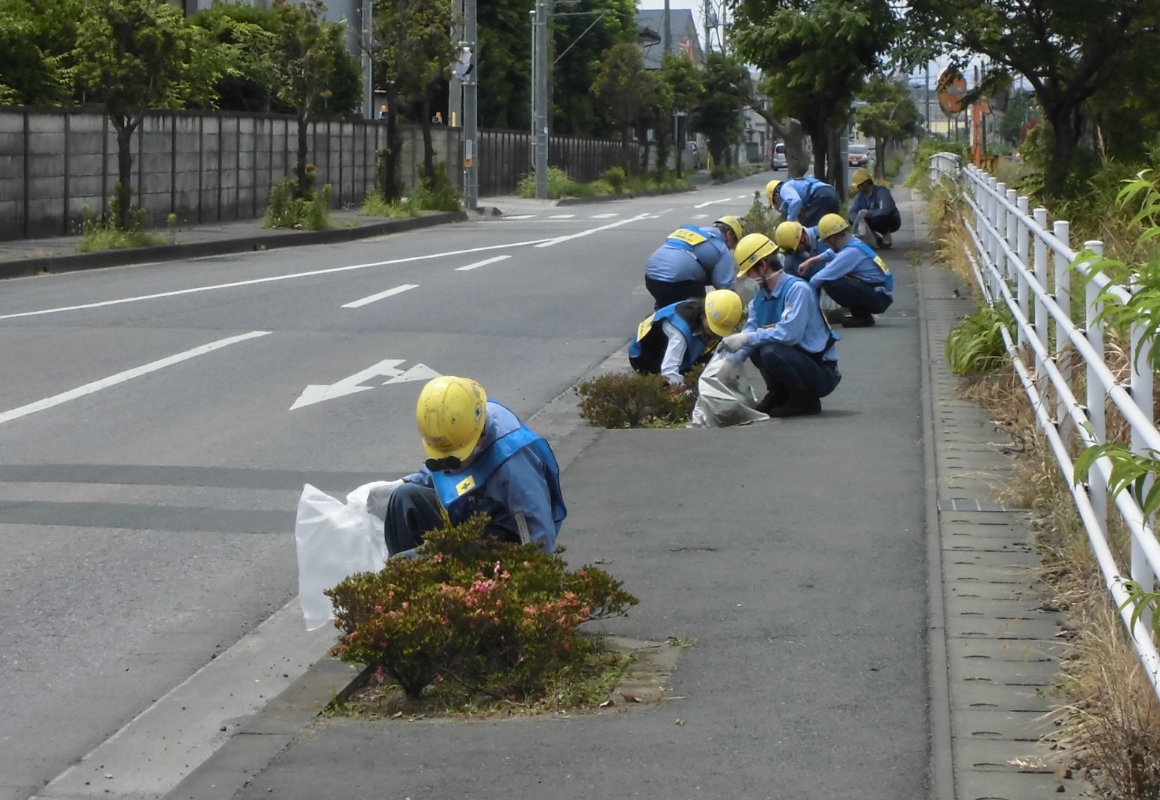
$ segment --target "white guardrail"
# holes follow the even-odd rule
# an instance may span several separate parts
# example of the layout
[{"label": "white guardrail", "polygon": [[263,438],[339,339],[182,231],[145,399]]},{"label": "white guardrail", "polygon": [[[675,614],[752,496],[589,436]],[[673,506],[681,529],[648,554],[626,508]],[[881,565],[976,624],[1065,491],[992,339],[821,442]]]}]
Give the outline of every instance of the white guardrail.
[{"label": "white guardrail", "polygon": [[[1130,563],[1121,567],[1107,539],[1108,489],[1111,461],[1102,457],[1090,468],[1086,484],[1075,484],[1073,452],[1105,442],[1105,408],[1109,399],[1130,426],[1133,453],[1160,453],[1160,437],[1153,416],[1153,379],[1142,325],[1133,325],[1130,334],[1130,384],[1126,387],[1117,380],[1105,359],[1104,324],[1098,320],[1102,293],[1124,303],[1131,297],[1128,287],[1113,285],[1102,273],[1089,280],[1089,261],[1076,263],[1077,252],[1069,247],[1069,222],[1057,220],[1048,228],[1047,210],[1039,207],[1029,214],[1029,200],[972,165],[963,165],[957,156],[941,152],[930,159],[931,184],[949,180],[957,186],[966,204],[965,221],[972,245],[964,248],[987,304],[1004,303],[1015,319],[1016,331],[1003,330],[1006,348],[1069,487],[1113,602],[1125,608],[1120,612],[1147,675],[1160,698],[1160,659],[1145,615],[1132,626],[1132,610],[1123,583],[1131,579],[1151,591],[1160,573],[1160,547],[1151,524],[1129,491],[1119,492],[1114,504],[1131,535]],[[1071,318],[1071,282],[1076,272],[1086,281],[1085,318],[1079,326]],[[1074,369],[1086,370],[1086,396],[1081,403],[1072,391]],[[1102,255],[1102,242],[1087,241],[1082,249]],[[1033,353],[1033,369],[1023,359]]]}]

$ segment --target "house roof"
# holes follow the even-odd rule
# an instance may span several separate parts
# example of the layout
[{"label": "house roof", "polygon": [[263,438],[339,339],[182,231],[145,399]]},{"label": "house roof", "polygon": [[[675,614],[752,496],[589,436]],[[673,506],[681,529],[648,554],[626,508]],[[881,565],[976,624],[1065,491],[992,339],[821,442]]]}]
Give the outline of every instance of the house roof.
[{"label": "house roof", "polygon": [[[646,69],[659,69],[663,50],[664,26],[664,9],[638,9],[636,16],[637,27],[640,33],[637,40],[642,42]],[[698,66],[704,63],[703,55],[692,10],[686,9],[669,9],[669,26],[671,33],[670,52],[679,53],[687,53]]]}]

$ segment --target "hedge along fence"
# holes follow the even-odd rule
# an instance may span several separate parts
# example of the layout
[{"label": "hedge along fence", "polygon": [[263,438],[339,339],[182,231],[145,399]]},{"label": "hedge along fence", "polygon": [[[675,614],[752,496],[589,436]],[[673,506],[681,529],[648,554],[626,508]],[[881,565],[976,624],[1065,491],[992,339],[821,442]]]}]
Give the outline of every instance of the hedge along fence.
[{"label": "hedge along fence", "polygon": [[[479,192],[482,197],[515,194],[520,177],[534,171],[531,133],[525,132],[493,130],[481,130],[480,136],[479,159]],[[623,144],[617,140],[551,135],[549,139],[548,165],[564,170],[574,180],[584,183],[599,179],[608,168],[622,165]],[[634,141],[627,146],[630,163],[639,163],[639,145]]]},{"label": "hedge along fence", "polygon": [[[161,224],[173,213],[183,225],[258,218],[264,213],[271,185],[293,174],[297,149],[297,122],[293,115],[188,111],[155,111],[147,115],[134,135],[132,185],[134,202],[146,210],[150,223]],[[86,205],[95,213],[107,212],[112,189],[118,179],[116,132],[101,111],[86,109],[0,107],[0,240],[72,234],[78,229]],[[307,161],[319,168],[318,185],[333,185],[332,205],[361,204],[374,182],[376,153],[387,141],[386,122],[358,120],[317,121],[310,126]],[[432,127],[436,160],[444,162],[453,181],[462,182],[461,128]],[[401,177],[407,189],[417,182],[423,158],[422,133],[418,127],[402,126]]]}]

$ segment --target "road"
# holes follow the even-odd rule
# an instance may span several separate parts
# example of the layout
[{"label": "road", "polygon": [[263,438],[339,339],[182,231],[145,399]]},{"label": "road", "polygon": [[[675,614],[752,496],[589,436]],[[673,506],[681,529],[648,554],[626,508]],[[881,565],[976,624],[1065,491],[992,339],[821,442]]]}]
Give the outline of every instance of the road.
[{"label": "road", "polygon": [[[141,784],[141,796],[161,796],[247,716],[300,675],[334,638],[329,630],[306,635],[297,612],[293,517],[304,481],[339,495],[365,480],[394,477],[415,469],[420,457],[412,410],[423,381],[436,373],[472,376],[524,418],[547,405],[623,345],[652,304],[643,287],[643,262],[674,226],[744,212],[768,175],[696,193],[516,214],[338,246],[303,248],[9,281],[0,284],[0,613],[7,626],[0,671],[0,800],[102,793],[69,769],[135,719],[134,760],[158,766]],[[169,716],[149,717],[150,709],[168,698]],[[174,699],[199,686],[187,707]]]}]

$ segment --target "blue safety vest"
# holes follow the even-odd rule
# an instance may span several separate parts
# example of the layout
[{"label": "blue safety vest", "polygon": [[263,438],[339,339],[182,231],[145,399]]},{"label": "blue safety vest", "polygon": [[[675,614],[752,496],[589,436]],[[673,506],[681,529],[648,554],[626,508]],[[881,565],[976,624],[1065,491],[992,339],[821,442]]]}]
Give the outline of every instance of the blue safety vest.
[{"label": "blue safety vest", "polygon": [[[861,240],[857,240],[850,243],[860,250],[871,259],[875,264],[884,274],[884,280],[880,283],[872,283],[869,285],[884,285],[887,292],[892,294],[893,286],[893,277],[891,272],[886,266],[884,262],[872,248]],[[849,276],[853,280],[860,280],[860,279]]]},{"label": "blue safety vest", "polygon": [[[765,290],[760,290],[752,306],[754,311],[753,320],[759,328],[769,328],[780,322],[784,310],[789,288],[793,282],[806,282],[802,279],[788,274],[783,274],[780,286],[781,290],[775,300]],[[830,338],[823,350],[818,353],[813,353],[807,350],[799,344],[792,347],[815,359],[821,359],[840,338],[832,329],[828,321],[822,313],[822,319],[830,334]]]},{"label": "blue safety vest", "polygon": [[662,322],[667,321],[677,329],[686,341],[686,350],[680,369],[682,373],[688,370],[702,355],[712,342],[714,347],[718,337],[703,338],[694,332],[687,321],[677,313],[677,307],[686,300],[662,308],[639,324],[636,334],[629,345],[628,351],[631,358],[639,358],[643,351],[641,343],[651,330]]},{"label": "blue safety vest", "polygon": [[[545,440],[525,425],[521,427],[499,438],[475,458],[469,466],[455,473],[431,472],[432,482],[441,503],[453,521],[463,521],[466,517],[467,498],[474,492],[480,490],[499,467],[524,447],[533,447],[547,468],[547,478],[552,504],[552,512],[557,534],[567,513],[559,482],[559,467],[553,452]],[[502,405],[491,399],[489,403]]]}]

